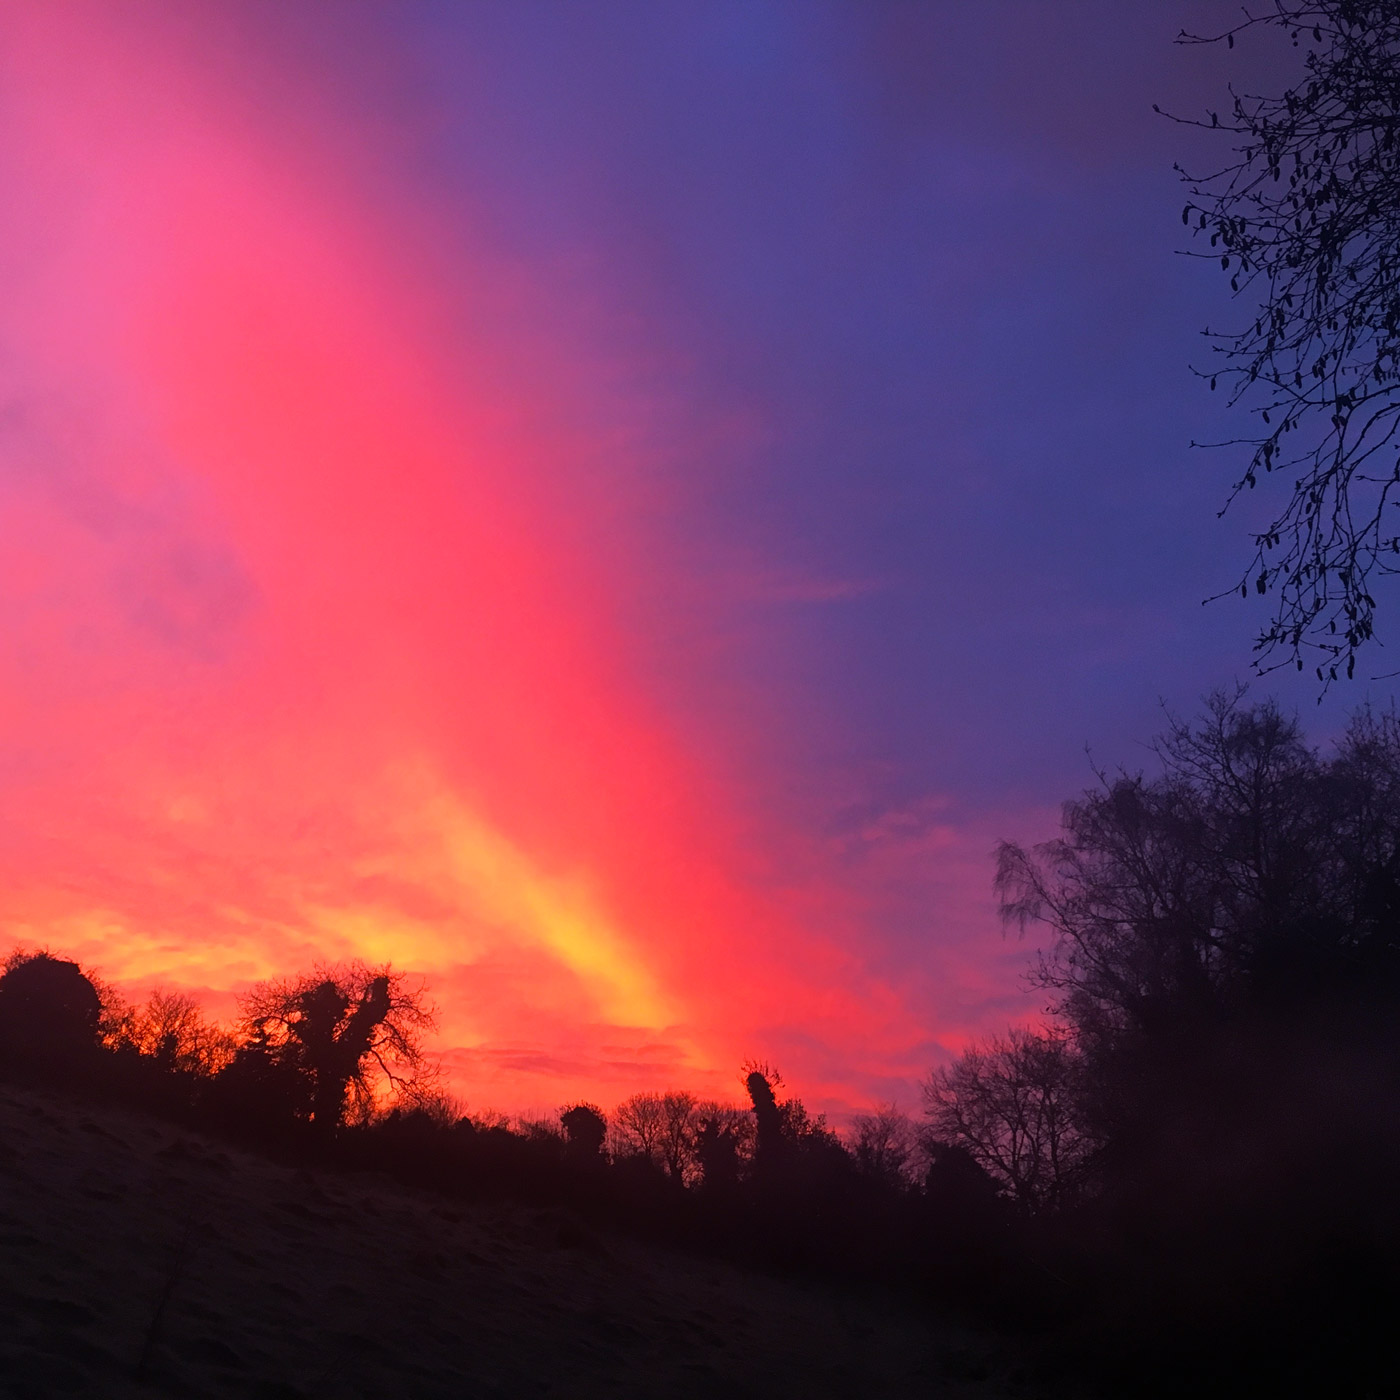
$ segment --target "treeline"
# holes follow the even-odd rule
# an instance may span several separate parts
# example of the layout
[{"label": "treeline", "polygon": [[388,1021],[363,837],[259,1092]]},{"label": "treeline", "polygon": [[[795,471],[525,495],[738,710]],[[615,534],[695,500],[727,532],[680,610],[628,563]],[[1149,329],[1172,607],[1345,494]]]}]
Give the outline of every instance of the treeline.
[{"label": "treeline", "polygon": [[784,1096],[781,1075],[767,1063],[751,1062],[740,1071],[747,1104],[727,1104],[679,1091],[634,1094],[609,1114],[591,1103],[572,1103],[544,1121],[465,1112],[445,1093],[423,1042],[434,1014],[421,985],[400,972],[351,962],[256,985],[243,996],[235,1024],[216,1026],[190,997],[157,990],[143,1006],[128,1005],[98,977],[52,952],[18,949],[7,958],[0,980],[0,1076],[11,1081],[124,1104],[300,1164],[380,1172],[402,1183],[472,1200],[505,1196],[569,1212],[557,1220],[562,1246],[585,1243],[587,1222],[758,1266],[941,1291],[952,1302],[989,1295],[1009,1260],[1010,1212],[992,1180],[962,1148],[934,1144],[932,1160],[904,1116],[889,1110],[861,1119],[849,1146],[797,1098]]},{"label": "treeline", "polygon": [[434,1017],[422,987],[396,971],[352,963],[254,986],[232,1027],[211,1025],[191,999],[160,992],[133,1008],[73,963],[44,952],[15,952],[0,979],[0,1074],[123,1101],[297,1160],[381,1171],[401,1181],[472,1199],[503,1194],[572,1211],[560,1218],[561,1244],[587,1219],[749,1263],[912,1289],[1041,1336],[1046,1356],[1101,1379],[1113,1393],[1170,1393],[1207,1383],[1248,1393],[1301,1378],[1331,1395],[1382,1389],[1400,1222],[1400,720],[1363,711],[1324,757],[1275,706],[1219,696],[1197,722],[1174,725],[1156,746],[1157,773],[1100,773],[1100,786],[1065,805],[1061,837],[1040,848],[1002,847],[997,880],[1008,919],[1048,924],[1053,936],[1032,973],[1047,997],[1043,1020],[977,1044],[927,1078],[922,1123],[889,1108],[858,1117],[844,1140],[784,1089],[771,1065],[743,1066],[743,1104],[706,1101],[684,1091],[636,1094],[611,1111],[576,1102],[545,1122],[464,1113],[444,1094],[422,1045]]},{"label": "treeline", "polygon": [[1400,1235],[1400,719],[1361,710],[1328,755],[1306,744],[1296,720],[1239,694],[1215,696],[1195,722],[1175,722],[1155,744],[1156,773],[1099,773],[1099,786],[1064,806],[1060,837],[1034,850],[1008,843],[999,852],[997,883],[1009,922],[1047,925],[1052,937],[1031,975],[1046,997],[1046,1021],[973,1046],[924,1086],[932,1129],[970,1152],[1029,1225],[1037,1258],[1063,1282],[1061,1328],[1089,1358],[1121,1366],[1121,1381],[1175,1383],[1204,1376],[1237,1394],[1306,1380],[1326,1394],[1380,1394],[1391,1385],[1389,1348]]}]

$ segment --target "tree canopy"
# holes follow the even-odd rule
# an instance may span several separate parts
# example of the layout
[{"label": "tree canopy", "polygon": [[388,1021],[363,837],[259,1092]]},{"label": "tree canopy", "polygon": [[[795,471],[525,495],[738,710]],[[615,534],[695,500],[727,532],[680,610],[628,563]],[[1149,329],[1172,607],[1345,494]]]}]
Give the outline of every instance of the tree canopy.
[{"label": "tree canopy", "polygon": [[0,1048],[7,1056],[62,1064],[97,1047],[104,1005],[95,984],[76,963],[44,952],[17,951],[6,960],[4,973],[0,977]]},{"label": "tree canopy", "polygon": [[1078,1126],[1075,1088],[1078,1058],[1064,1033],[1013,1029],[1007,1034],[971,1044],[952,1064],[935,1070],[923,1086],[927,1114],[938,1141],[957,1144],[1026,1211],[1034,1213],[1061,1208],[1073,1198],[1085,1172],[1092,1146]]},{"label": "tree canopy", "polygon": [[[1122,1161],[1174,1162],[1189,1136],[1210,1144],[1195,1151],[1196,1167],[1243,1140],[1277,1142],[1306,1121],[1299,1107],[1330,1076],[1355,1084],[1390,1075],[1400,1003],[1400,718],[1363,710],[1354,716],[1331,755],[1318,753],[1273,702],[1247,706],[1240,695],[1220,694],[1195,722],[1175,722],[1157,744],[1160,773],[1101,773],[1100,786],[1065,804],[1061,837],[1030,850],[1008,842],[1001,847],[998,879],[1005,915],[1013,922],[1043,921],[1053,937],[1035,972],[1079,1059],[1069,1082],[1076,1102],[1073,1128]],[[1377,1104],[1351,1103],[1331,1088],[1312,1109],[1309,1130],[1316,1142],[1369,1132]],[[982,1120],[973,1115],[957,1139],[981,1151]],[[1321,1072],[1323,1057],[1349,1068]]]},{"label": "tree canopy", "polygon": [[293,1103],[299,1115],[325,1129],[335,1127],[348,1115],[363,1120],[384,1092],[410,1098],[432,1085],[431,1067],[423,1048],[423,1034],[434,1027],[434,1014],[421,989],[390,967],[370,967],[356,960],[337,966],[322,966],[302,976],[269,980],[253,987],[241,998],[243,1044],[223,1074],[233,1081],[246,1081]]}]

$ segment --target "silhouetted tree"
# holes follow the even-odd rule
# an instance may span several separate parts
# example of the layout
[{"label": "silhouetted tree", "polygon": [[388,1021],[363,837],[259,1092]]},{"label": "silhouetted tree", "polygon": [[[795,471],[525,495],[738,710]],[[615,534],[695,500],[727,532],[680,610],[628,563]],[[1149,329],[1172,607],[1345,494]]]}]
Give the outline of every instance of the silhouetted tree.
[{"label": "silhouetted tree", "polygon": [[124,1019],[119,1040],[168,1071],[207,1077],[216,1074],[232,1060],[237,1045],[231,1034],[208,1020],[193,995],[156,988],[142,1007],[132,1009]]},{"label": "silhouetted tree", "polygon": [[275,1138],[284,1134],[292,1125],[309,1121],[312,1110],[312,1083],[291,1055],[264,1030],[256,1028],[239,1042],[229,1062],[215,1076],[204,1099],[208,1110],[223,1129],[236,1134]]},{"label": "silhouetted tree", "polygon": [[699,1125],[696,1131],[694,1151],[702,1187],[709,1192],[725,1193],[733,1190],[739,1183],[741,1162],[740,1149],[743,1138],[743,1126],[734,1119],[745,1116],[718,1104],[700,1105],[697,1114]]},{"label": "silhouetted tree", "polygon": [[818,1196],[844,1187],[851,1162],[841,1139],[827,1126],[824,1114],[812,1115],[800,1099],[778,1100],[777,1091],[784,1083],[778,1071],[765,1062],[749,1060],[742,1066],[743,1082],[751,1100],[754,1135],[752,1181],[769,1193],[768,1209],[780,1208],[788,1218],[803,1210],[813,1211]]},{"label": "silhouetted tree", "polygon": [[278,1100],[287,1099],[286,1084],[300,1081],[296,1114],[328,1132],[350,1115],[363,1120],[383,1093],[409,1100],[435,1086],[434,1068],[426,1058],[421,1037],[434,1026],[434,1013],[420,988],[389,967],[371,968],[360,962],[351,962],[290,979],[277,979],[256,985],[240,999],[244,1042],[228,1071],[233,1081],[276,1085]]},{"label": "silhouetted tree", "polygon": [[677,1181],[685,1181],[695,1173],[695,1156],[694,1145],[697,1126],[698,1103],[694,1095],[687,1091],[668,1090],[662,1097],[663,1119],[663,1131],[660,1144],[664,1167],[670,1177]]},{"label": "silhouetted tree", "polygon": [[1033,1213],[1063,1206],[1081,1187],[1092,1146],[1079,1124],[1078,1059],[1064,1034],[1013,1029],[1004,1036],[973,1043],[952,1064],[934,1071],[924,1086],[926,1109],[934,1139],[960,1148],[976,1165],[1003,1186],[1018,1205]]},{"label": "silhouetted tree", "polygon": [[[1026,1261],[1015,1254],[1013,1237],[1007,1228],[1012,1219],[998,1183],[965,1146],[928,1137],[924,1144],[928,1162],[920,1205],[922,1224],[921,1238],[933,1256],[935,1288],[962,1305],[1004,1292],[1007,1267],[1023,1271]],[[1005,1318],[1005,1299],[999,1299],[997,1312]]]},{"label": "silhouetted tree", "polygon": [[916,1174],[919,1151],[918,1138],[908,1114],[893,1104],[885,1104],[870,1113],[856,1115],[852,1121],[851,1154],[857,1168],[863,1175],[891,1187],[900,1187],[909,1184]]},{"label": "silhouetted tree", "polygon": [[824,1113],[811,1114],[802,1099],[790,1098],[779,1105],[784,1141],[798,1151],[811,1156],[822,1157],[845,1164],[849,1161],[846,1149],[838,1134],[829,1127]]},{"label": "silhouetted tree", "polygon": [[1275,0],[1272,7],[1215,36],[1181,35],[1181,43],[1228,43],[1252,31],[1281,30],[1304,55],[1298,80],[1284,91],[1261,95],[1231,92],[1229,108],[1190,123],[1234,137],[1233,158],[1209,174],[1181,172],[1191,191],[1181,219],[1211,246],[1197,255],[1219,261],[1235,292],[1254,302],[1237,329],[1207,333],[1222,362],[1201,373],[1229,384],[1231,404],[1247,405],[1257,424],[1239,440],[1251,456],[1230,500],[1272,473],[1288,481],[1286,503],[1255,537],[1255,554],[1237,589],[1273,595],[1273,615],[1256,644],[1261,671],[1291,661],[1301,670],[1309,653],[1323,682],[1353,673],[1357,652],[1374,637],[1375,579],[1400,571],[1400,538],[1390,509],[1400,485],[1395,453],[1400,425],[1400,4],[1395,0]]},{"label": "silhouetted tree", "polygon": [[1166,772],[1156,780],[1122,773],[1063,807],[1063,836],[1032,851],[1007,842],[999,850],[997,882],[1005,917],[1020,924],[1042,919],[1054,929],[1056,944],[1040,963],[1038,979],[1058,995],[1057,1010],[1090,1042],[1164,1023],[1199,1022],[1221,1013],[1252,956],[1258,936],[1274,937],[1275,916],[1286,920],[1317,903],[1298,857],[1325,837],[1327,816],[1308,796],[1317,765],[1296,727],[1271,705],[1242,709],[1236,697],[1216,697],[1204,722],[1193,729],[1176,723],[1159,749]]},{"label": "silhouetted tree", "polygon": [[785,1119],[775,1094],[783,1082],[780,1073],[766,1063],[751,1060],[745,1063],[741,1070],[746,1091],[750,1099],[755,1127],[755,1169],[759,1171],[774,1170],[787,1155],[788,1139]]},{"label": "silhouetted tree", "polygon": [[930,1137],[925,1144],[929,1161],[924,1180],[926,1197],[951,1219],[984,1217],[995,1209],[1001,1198],[1001,1188],[993,1175],[984,1168],[967,1146]]},{"label": "silhouetted tree", "polygon": [[695,1096],[687,1092],[671,1090],[663,1094],[641,1093],[633,1095],[618,1105],[610,1121],[620,1155],[633,1154],[645,1157],[667,1173],[673,1180],[682,1181],[694,1173],[694,1139],[697,1126]]},{"label": "silhouetted tree", "polygon": [[608,1131],[607,1119],[602,1110],[593,1104],[580,1102],[561,1110],[560,1118],[570,1159],[580,1163],[597,1163],[601,1158]]},{"label": "silhouetted tree", "polygon": [[1097,1161],[1110,1176],[1181,1202],[1234,1201],[1237,1216],[1267,1175],[1279,1193],[1318,1195],[1329,1170],[1322,1157],[1375,1138],[1365,1156],[1388,1160],[1398,1144],[1380,1147],[1400,1057],[1400,854],[1400,730],[1393,716],[1355,715],[1332,758],[1322,759],[1272,703],[1249,706],[1237,695],[1215,697],[1195,724],[1174,723],[1157,747],[1160,775],[1121,774],[1064,806],[1063,835],[1032,852],[1009,844],[1000,851],[999,881],[1005,913],[1012,921],[1044,920],[1055,937],[1037,972],[1074,1041],[1078,1122],[1103,1147]]},{"label": "silhouetted tree", "polygon": [[663,1159],[662,1146],[665,1129],[665,1113],[661,1095],[654,1093],[637,1093],[617,1105],[612,1116],[611,1126],[616,1138],[616,1155],[640,1155],[660,1165]]},{"label": "silhouetted tree", "polygon": [[7,1060],[34,1068],[66,1073],[90,1059],[98,1047],[103,1010],[101,998],[93,982],[76,963],[47,953],[17,950],[6,961],[4,974],[0,976],[0,1051]]}]

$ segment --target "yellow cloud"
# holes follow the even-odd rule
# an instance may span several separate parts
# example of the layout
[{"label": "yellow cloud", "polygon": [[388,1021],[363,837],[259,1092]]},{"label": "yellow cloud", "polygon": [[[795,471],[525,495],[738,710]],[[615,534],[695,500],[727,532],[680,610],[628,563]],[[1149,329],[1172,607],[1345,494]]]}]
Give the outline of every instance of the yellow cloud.
[{"label": "yellow cloud", "polygon": [[403,771],[394,785],[398,850],[390,865],[380,860],[360,865],[361,874],[393,874],[396,879],[418,885],[462,916],[449,931],[391,911],[318,911],[317,921],[369,956],[428,961],[461,960],[466,926],[545,948],[583,981],[598,1001],[602,1015],[618,1024],[659,1028],[676,1020],[663,994],[629,942],[582,879],[557,876],[541,869],[529,855],[425,771]]}]

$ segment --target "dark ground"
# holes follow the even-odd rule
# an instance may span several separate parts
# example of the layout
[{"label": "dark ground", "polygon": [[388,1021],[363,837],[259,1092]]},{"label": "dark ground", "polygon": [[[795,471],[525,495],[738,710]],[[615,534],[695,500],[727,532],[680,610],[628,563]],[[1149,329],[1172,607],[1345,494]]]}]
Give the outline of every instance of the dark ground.
[{"label": "dark ground", "polygon": [[464,1205],[406,1192],[381,1178],[296,1171],[151,1120],[0,1088],[0,1292],[6,1325],[0,1337],[0,1394],[19,1397],[161,1395],[336,1400],[346,1397],[967,1397],[1035,1396],[1004,1345],[924,1311],[738,1270],[601,1234],[565,1213],[502,1203]]}]

